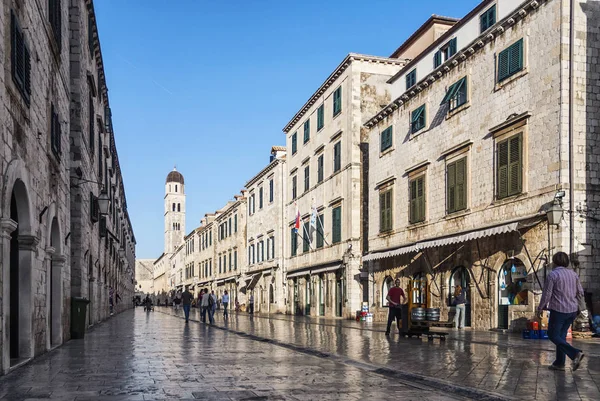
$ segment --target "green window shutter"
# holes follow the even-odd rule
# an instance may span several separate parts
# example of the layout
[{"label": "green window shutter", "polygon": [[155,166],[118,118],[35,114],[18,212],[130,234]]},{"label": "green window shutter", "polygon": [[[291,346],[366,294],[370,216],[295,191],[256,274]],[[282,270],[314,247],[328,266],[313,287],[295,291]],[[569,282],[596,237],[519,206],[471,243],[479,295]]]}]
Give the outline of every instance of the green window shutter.
[{"label": "green window shutter", "polygon": [[508,175],[509,153],[509,147],[508,140],[506,140],[497,144],[497,183],[498,187],[497,192],[497,197],[500,199],[507,197],[509,192],[508,189],[508,184],[509,179]]},{"label": "green window shutter", "polygon": [[341,142],[337,142],[334,146],[334,172],[340,171],[341,167]]},{"label": "green window shutter", "polygon": [[456,169],[457,165],[455,161],[454,163],[448,164],[447,169],[447,212],[451,213],[457,210],[456,205]]},{"label": "green window shutter", "polygon": [[386,197],[386,192],[384,192],[379,194],[380,208],[380,232],[382,232],[386,231],[386,202],[385,195]]},{"label": "green window shutter", "polygon": [[332,212],[332,243],[337,243],[341,242],[341,206],[337,206],[339,207],[334,208]]},{"label": "green window shutter", "polygon": [[451,85],[448,89],[441,103],[441,105],[448,102],[448,101],[454,97],[459,89],[459,85],[462,80]]},{"label": "green window shutter", "polygon": [[318,181],[319,183],[323,181],[324,175],[323,169],[324,165],[324,156],[322,155],[320,155],[318,159]]},{"label": "green window shutter", "polygon": [[437,51],[434,55],[434,68],[435,68],[439,67],[442,63],[442,55],[441,51]]},{"label": "green window shutter", "polygon": [[295,154],[297,151],[297,132],[295,132],[292,136],[292,154]]},{"label": "green window shutter", "polygon": [[424,180],[424,176],[417,179],[417,189],[418,217],[418,221],[424,221],[425,219],[425,195]]},{"label": "green window shutter", "polygon": [[510,46],[508,50],[509,52],[509,70],[510,76],[522,70],[523,66],[523,41],[522,39]]},{"label": "green window shutter", "polygon": [[317,225],[317,248],[323,247],[324,243],[324,231],[323,233],[324,227],[324,216],[325,215],[321,214],[316,218],[318,218]]},{"label": "green window shutter", "polygon": [[425,105],[422,105],[411,113],[411,132],[416,132],[424,128],[425,126]]},{"label": "green window shutter", "polygon": [[466,158],[462,158],[456,162],[456,211],[466,209]]},{"label": "green window shutter", "polygon": [[391,126],[382,131],[381,136],[381,150],[382,152],[386,150],[392,146],[393,140],[393,127]]},{"label": "green window shutter", "polygon": [[392,229],[392,191],[391,189],[384,192],[380,193],[380,232],[388,231]]},{"label": "green window shutter", "polygon": [[297,250],[297,235],[295,231],[295,228],[292,228],[291,231],[291,256],[296,256]]},{"label": "green window shutter", "polygon": [[509,49],[506,49],[499,53],[498,58],[498,82],[499,82],[505,79],[509,76]]},{"label": "green window shutter", "polygon": [[414,224],[417,220],[417,184],[416,180],[412,180],[410,183],[410,190],[409,197],[410,195],[409,212],[409,222]]},{"label": "green window shutter", "polygon": [[307,143],[310,139],[310,120],[307,120],[304,124],[304,143]]},{"label": "green window shutter", "polygon": [[335,116],[341,112],[342,106],[342,90],[341,86],[334,91],[333,100],[333,116]]},{"label": "green window shutter", "polygon": [[449,41],[448,50],[448,58],[452,57],[457,51],[457,38],[454,38]]},{"label": "green window shutter", "polygon": [[508,140],[509,153],[508,164],[508,196],[521,193],[522,189],[522,147],[521,136],[520,134],[513,137]]},{"label": "green window shutter", "polygon": [[322,105],[318,108],[317,113],[317,130],[319,130],[323,128],[324,126],[324,105]]}]

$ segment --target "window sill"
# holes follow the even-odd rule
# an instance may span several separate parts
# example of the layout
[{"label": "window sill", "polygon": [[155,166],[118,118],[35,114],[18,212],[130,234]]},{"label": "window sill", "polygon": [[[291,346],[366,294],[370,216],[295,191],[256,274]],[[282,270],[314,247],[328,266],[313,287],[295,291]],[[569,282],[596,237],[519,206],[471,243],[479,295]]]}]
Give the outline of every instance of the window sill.
[{"label": "window sill", "polygon": [[527,68],[523,68],[522,70],[514,74],[500,82],[495,83],[494,91],[498,91],[502,89],[505,86],[513,81],[518,79],[528,74],[528,70]]},{"label": "window sill", "polygon": [[425,221],[422,221],[414,223],[410,223],[407,227],[408,231],[409,230],[420,228],[427,225],[428,224],[427,220],[423,220]]},{"label": "window sill", "polygon": [[381,153],[379,155],[380,158],[394,151],[395,149],[395,147],[393,146],[391,147],[379,152]]},{"label": "window sill", "polygon": [[447,120],[467,109],[470,108],[471,104],[470,101],[469,101],[464,104],[448,112],[445,119]]},{"label": "window sill", "polygon": [[429,131],[429,127],[426,127],[414,133],[411,132],[409,136],[409,141],[410,141],[425,133]]},{"label": "window sill", "polygon": [[470,214],[472,209],[468,208],[466,209],[465,209],[446,214],[444,217],[445,220],[451,220],[463,217]]},{"label": "window sill", "polygon": [[492,203],[492,205],[496,206],[510,203],[528,195],[527,192],[521,192],[521,193],[514,195],[509,196],[501,199],[497,199],[497,197]]},{"label": "window sill", "polygon": [[339,112],[333,115],[332,120],[334,120],[339,116],[342,114],[342,110],[339,111]]},{"label": "window sill", "polygon": [[393,236],[395,233],[395,231],[393,229],[382,232],[379,232],[378,234],[378,238],[384,238]]}]

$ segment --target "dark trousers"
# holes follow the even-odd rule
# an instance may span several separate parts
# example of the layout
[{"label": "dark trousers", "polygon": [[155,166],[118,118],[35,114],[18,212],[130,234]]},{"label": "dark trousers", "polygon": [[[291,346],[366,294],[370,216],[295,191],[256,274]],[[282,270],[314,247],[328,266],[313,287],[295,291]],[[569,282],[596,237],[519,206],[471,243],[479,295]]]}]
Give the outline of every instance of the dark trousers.
[{"label": "dark trousers", "polygon": [[189,304],[184,304],[183,307],[186,323],[189,319],[189,317],[191,305]]},{"label": "dark trousers", "polygon": [[201,320],[204,324],[206,321],[206,315],[209,307],[207,306],[201,306]]},{"label": "dark trousers", "polygon": [[255,304],[251,303],[249,305],[249,314],[253,314],[254,310],[254,305]]},{"label": "dark trousers", "polygon": [[224,317],[227,318],[228,316],[228,303],[226,302],[223,303],[224,313]]},{"label": "dark trousers", "polygon": [[388,306],[388,310],[389,308],[388,315],[388,319],[386,333],[390,333],[390,330],[392,322],[396,319],[397,327],[399,332],[401,331],[400,326],[400,321],[402,318],[402,309],[399,307]]},{"label": "dark trousers", "polygon": [[566,341],[566,336],[570,327],[577,316],[577,312],[569,313],[563,313],[551,310],[548,326],[548,337],[556,346],[556,359],[553,364],[556,366],[565,366],[566,356],[567,354],[572,361],[581,350],[575,348]]}]

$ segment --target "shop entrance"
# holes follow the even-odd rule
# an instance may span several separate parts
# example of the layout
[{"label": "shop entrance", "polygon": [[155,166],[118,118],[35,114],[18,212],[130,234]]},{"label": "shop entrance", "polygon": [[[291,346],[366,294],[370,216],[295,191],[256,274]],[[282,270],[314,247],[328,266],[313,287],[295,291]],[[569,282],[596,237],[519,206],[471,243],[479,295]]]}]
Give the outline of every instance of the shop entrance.
[{"label": "shop entrance", "polygon": [[455,268],[452,272],[450,279],[449,286],[449,305],[452,305],[452,300],[456,287],[460,286],[464,292],[466,300],[465,309],[465,326],[470,328],[471,324],[471,295],[469,291],[470,279],[470,275],[467,269],[463,265]]},{"label": "shop entrance", "polygon": [[517,258],[512,258],[505,261],[500,270],[498,277],[498,320],[497,324],[499,329],[509,329],[509,305],[527,305],[528,291],[525,287],[527,274],[525,265]]},{"label": "shop entrance", "polygon": [[319,276],[319,314],[320,316],[324,316],[325,312],[325,306],[324,285],[324,281],[322,276]]}]

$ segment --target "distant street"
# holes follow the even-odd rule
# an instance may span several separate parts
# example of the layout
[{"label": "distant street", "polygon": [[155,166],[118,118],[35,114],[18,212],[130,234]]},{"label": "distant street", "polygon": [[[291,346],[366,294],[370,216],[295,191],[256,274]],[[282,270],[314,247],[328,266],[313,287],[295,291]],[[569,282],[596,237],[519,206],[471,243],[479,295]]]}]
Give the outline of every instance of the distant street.
[{"label": "distant street", "polygon": [[[215,400],[454,400],[464,398],[372,372],[362,367],[300,352],[247,338],[195,322],[185,325],[182,319],[158,311],[167,312],[165,307],[149,314],[138,308],[118,315],[101,324],[87,334],[85,340],[73,340],[61,347],[0,379],[0,400],[15,400],[53,399],[68,400],[171,400],[192,399]],[[237,327],[258,325],[265,330],[293,325],[284,321],[260,319],[249,320],[246,315],[240,315],[232,325]],[[297,336],[312,336],[311,331]],[[281,331],[291,335],[289,329]]]}]

